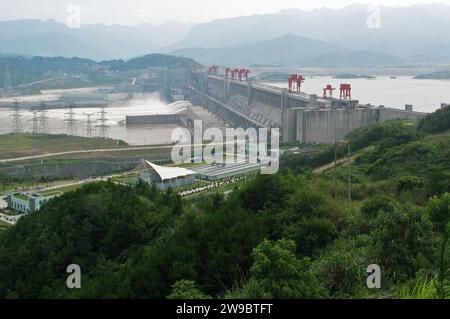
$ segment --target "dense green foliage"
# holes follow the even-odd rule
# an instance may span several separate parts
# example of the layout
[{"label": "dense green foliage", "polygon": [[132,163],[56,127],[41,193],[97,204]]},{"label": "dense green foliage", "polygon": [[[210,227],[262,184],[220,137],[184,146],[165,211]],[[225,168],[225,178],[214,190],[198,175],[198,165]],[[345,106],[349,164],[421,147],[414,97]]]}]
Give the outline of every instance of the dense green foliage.
[{"label": "dense green foliage", "polygon": [[250,279],[239,291],[231,293],[228,297],[249,299],[270,298],[284,299],[295,298],[319,298],[326,295],[325,290],[311,272],[311,261],[307,258],[300,260],[296,257],[296,245],[294,241],[282,239],[276,242],[272,242],[265,240],[253,250],[253,254],[254,262],[250,270]]},{"label": "dense green foliage", "polygon": [[427,117],[420,121],[419,125],[419,129],[423,132],[428,133],[440,133],[446,131],[450,129],[450,106],[446,107],[428,115]]},{"label": "dense green foliage", "polygon": [[[334,169],[318,174],[312,173],[310,169],[320,166],[329,155],[329,148],[309,156],[291,154],[282,160],[283,171],[275,175],[259,175],[226,196],[215,194],[185,200],[171,191],[161,193],[143,183],[131,188],[107,182],[89,185],[49,202],[39,212],[21,219],[16,226],[0,233],[0,297],[149,298],[367,298],[383,296],[406,298],[445,297],[448,290],[448,230],[446,226],[450,217],[450,132],[427,136],[411,121],[392,121],[355,131],[347,137],[354,146],[354,160],[352,164],[352,203],[346,200],[347,166],[339,167],[335,188]],[[68,290],[65,285],[67,264],[80,264],[82,271],[82,289]],[[382,270],[382,290],[371,290],[366,287],[366,269],[369,264],[379,264]]]},{"label": "dense green foliage", "polygon": [[194,281],[188,280],[180,280],[175,283],[172,287],[172,291],[167,297],[167,299],[211,299],[211,297],[205,294],[198,289],[197,285]]}]

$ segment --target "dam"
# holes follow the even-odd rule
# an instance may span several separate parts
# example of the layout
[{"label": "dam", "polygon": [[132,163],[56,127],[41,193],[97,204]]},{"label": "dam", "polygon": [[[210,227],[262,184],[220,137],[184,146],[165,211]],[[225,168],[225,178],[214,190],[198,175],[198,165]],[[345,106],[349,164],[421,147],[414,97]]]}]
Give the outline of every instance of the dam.
[{"label": "dam", "polygon": [[132,125],[153,124],[178,124],[183,125],[185,122],[185,116],[182,114],[155,114],[153,115],[131,115],[133,116],[126,115],[125,120],[126,125]]},{"label": "dam", "polygon": [[[283,142],[322,143],[332,143],[343,138],[352,130],[372,124],[395,119],[417,119],[423,117],[427,113],[415,112],[411,105],[406,105],[404,110],[381,106],[361,105],[358,100],[351,99],[350,85],[342,84],[340,98],[328,96],[325,88],[323,97],[312,94],[307,94],[294,89],[284,89],[249,80],[244,77],[229,76],[228,68],[225,75],[197,70],[189,71],[188,82],[185,88],[185,95],[192,104],[201,106],[219,117],[226,123],[235,127],[256,127],[279,128]],[[291,86],[291,78],[288,82]],[[327,90],[333,90],[329,86]]]}]

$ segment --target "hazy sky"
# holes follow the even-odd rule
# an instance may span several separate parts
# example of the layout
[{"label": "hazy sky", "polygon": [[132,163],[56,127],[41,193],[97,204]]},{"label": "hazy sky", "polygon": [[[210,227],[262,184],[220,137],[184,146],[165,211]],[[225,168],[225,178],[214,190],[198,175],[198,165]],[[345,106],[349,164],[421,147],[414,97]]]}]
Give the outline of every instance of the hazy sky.
[{"label": "hazy sky", "polygon": [[53,19],[61,22],[66,21],[68,15],[67,11],[70,4],[78,5],[81,10],[81,24],[88,24],[96,23],[133,25],[145,22],[160,24],[168,21],[189,22],[204,22],[214,19],[261,13],[274,13],[282,9],[297,8],[307,10],[324,7],[339,8],[355,3],[378,4],[391,6],[396,5],[404,6],[419,3],[441,3],[450,4],[450,0],[378,0],[368,1],[363,0],[357,1],[351,0],[217,0],[0,0],[0,20],[7,20],[31,18],[46,20]]}]

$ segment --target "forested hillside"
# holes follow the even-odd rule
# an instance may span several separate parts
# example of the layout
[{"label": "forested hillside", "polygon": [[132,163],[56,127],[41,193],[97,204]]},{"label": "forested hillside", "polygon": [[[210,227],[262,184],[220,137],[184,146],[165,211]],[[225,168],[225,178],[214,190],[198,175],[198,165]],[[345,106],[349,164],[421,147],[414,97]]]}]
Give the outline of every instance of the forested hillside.
[{"label": "forested hillside", "polygon": [[150,54],[125,61],[121,59],[98,62],[89,59],[56,57],[46,57],[36,56],[32,57],[14,56],[0,56],[0,78],[4,79],[6,67],[8,67],[12,86],[43,80],[50,78],[63,78],[69,75],[76,76],[82,74],[93,80],[100,78],[103,73],[107,74],[117,71],[125,71],[155,67],[159,67],[171,69],[178,68],[187,68],[196,62],[188,58],[159,54]]},{"label": "forested hillside", "polygon": [[[347,164],[342,164],[337,170],[337,181],[334,168],[318,173],[315,169],[334,160],[334,150],[331,146],[314,155],[288,155],[282,159],[282,171],[275,175],[261,175],[249,180],[244,186],[225,197],[221,194],[182,199],[172,191],[161,193],[143,184],[131,188],[107,182],[89,185],[51,201],[39,212],[21,219],[17,225],[0,233],[0,297],[39,298],[57,297],[74,298],[376,298],[443,298],[449,296],[448,261],[443,252],[448,251],[450,204],[450,109],[444,109],[424,119],[419,123],[411,121],[392,121],[357,130],[347,137],[352,147],[352,203],[347,200]],[[66,289],[66,266],[77,263],[82,268],[82,289]],[[366,269],[369,264],[379,264],[382,271],[382,289],[369,290],[366,286]],[[347,145],[339,145],[338,156],[345,158]]]}]

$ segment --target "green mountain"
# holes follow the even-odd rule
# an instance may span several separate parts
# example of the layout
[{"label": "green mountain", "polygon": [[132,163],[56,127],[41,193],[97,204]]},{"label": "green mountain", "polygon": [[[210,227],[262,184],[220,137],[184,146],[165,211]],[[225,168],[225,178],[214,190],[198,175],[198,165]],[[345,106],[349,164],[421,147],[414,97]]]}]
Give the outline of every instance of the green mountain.
[{"label": "green mountain", "polygon": [[93,79],[99,78],[103,74],[112,71],[129,71],[143,69],[151,67],[165,67],[170,69],[177,68],[187,68],[195,62],[192,59],[159,54],[150,54],[144,56],[135,58],[128,60],[110,60],[101,62],[97,62],[89,59],[84,59],[75,57],[71,58],[57,57],[43,57],[37,56],[33,57],[11,56],[0,56],[0,78],[4,78],[4,74],[7,65],[9,69],[12,86],[48,79],[51,76],[58,77],[74,75],[78,76],[81,74]]}]

